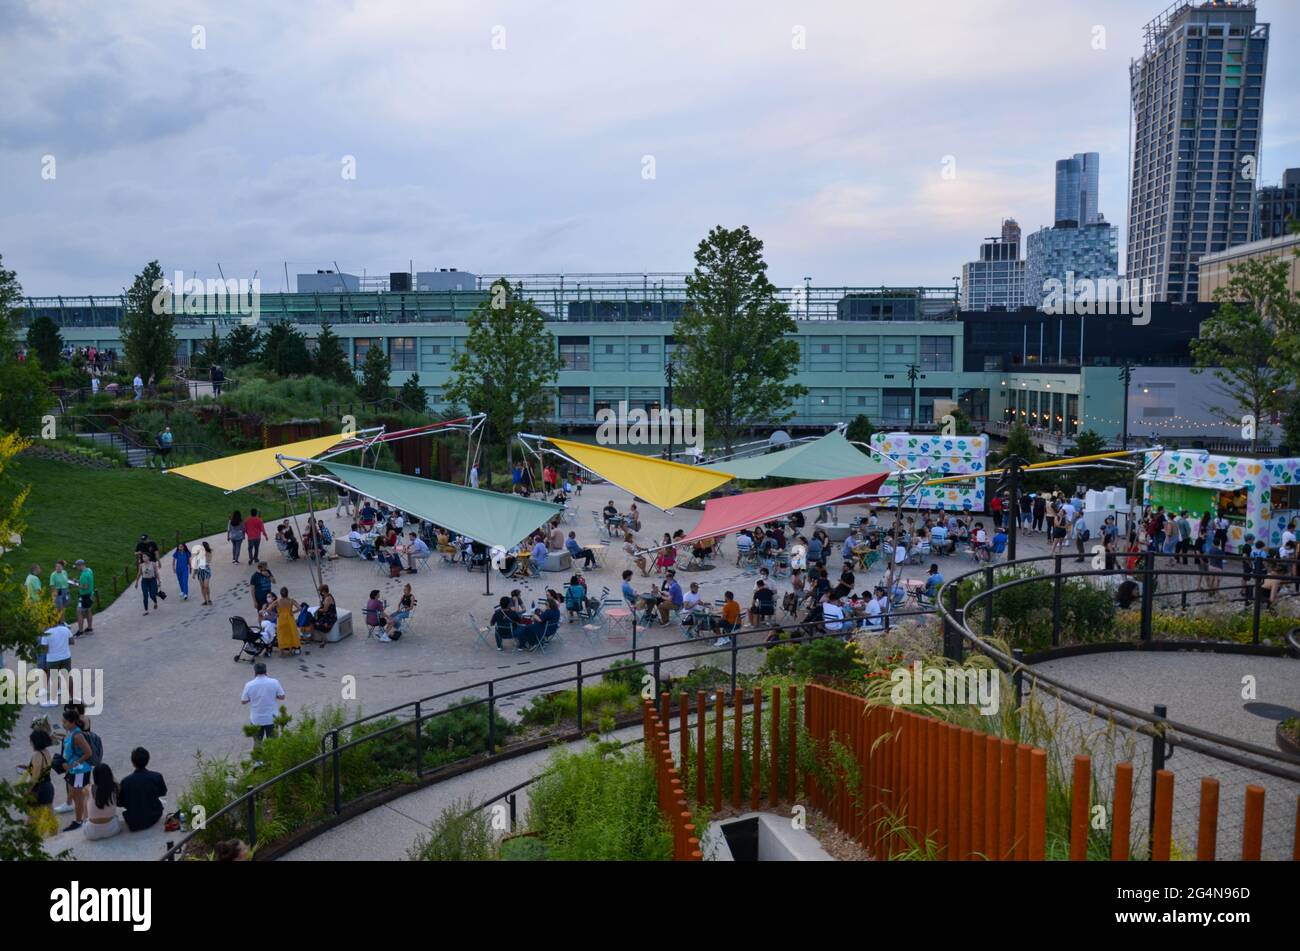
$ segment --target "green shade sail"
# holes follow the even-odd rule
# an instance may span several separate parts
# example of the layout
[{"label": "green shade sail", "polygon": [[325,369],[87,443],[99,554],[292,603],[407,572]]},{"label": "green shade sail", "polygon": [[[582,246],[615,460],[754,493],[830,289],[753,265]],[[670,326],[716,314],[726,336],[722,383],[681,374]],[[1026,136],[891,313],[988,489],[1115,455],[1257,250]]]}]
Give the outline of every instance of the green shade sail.
[{"label": "green shade sail", "polygon": [[868,474],[881,468],[879,464],[853,446],[839,430],[833,430],[819,439],[776,452],[748,458],[728,460],[719,463],[717,468],[710,467],[713,471],[729,473],[739,480],[759,480],[770,477],[820,481]]},{"label": "green shade sail", "polygon": [[526,498],[432,480],[326,461],[316,464],[353,487],[362,495],[381,501],[490,546],[512,547],[565,509],[561,506]]}]

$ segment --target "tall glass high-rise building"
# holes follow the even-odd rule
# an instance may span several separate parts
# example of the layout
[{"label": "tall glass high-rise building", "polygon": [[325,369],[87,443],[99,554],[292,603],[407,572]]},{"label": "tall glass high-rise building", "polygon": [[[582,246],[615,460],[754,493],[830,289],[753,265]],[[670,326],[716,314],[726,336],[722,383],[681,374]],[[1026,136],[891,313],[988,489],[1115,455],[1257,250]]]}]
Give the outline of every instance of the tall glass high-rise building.
[{"label": "tall glass high-rise building", "polygon": [[1200,256],[1250,240],[1269,34],[1269,25],[1256,22],[1255,0],[1186,0],[1173,4],[1145,27],[1143,56],[1131,62],[1132,147],[1126,275],[1129,280],[1150,281],[1152,299],[1181,303],[1198,301],[1197,262]]},{"label": "tall glass high-rise building", "polygon": [[1099,152],[1075,153],[1072,158],[1059,160],[1056,164],[1055,223],[1061,224],[1072,222],[1078,225],[1092,224],[1099,220],[1098,200],[1099,180]]}]

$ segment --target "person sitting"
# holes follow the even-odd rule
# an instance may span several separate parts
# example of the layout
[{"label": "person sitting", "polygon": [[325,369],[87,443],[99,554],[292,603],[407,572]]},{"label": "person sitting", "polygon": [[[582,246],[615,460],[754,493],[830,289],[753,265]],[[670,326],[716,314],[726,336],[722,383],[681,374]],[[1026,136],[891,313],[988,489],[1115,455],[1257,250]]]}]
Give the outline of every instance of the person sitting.
[{"label": "person sitting", "polygon": [[720,611],[721,616],[718,625],[720,636],[715,642],[715,646],[726,646],[730,644],[735,631],[740,627],[741,606],[736,602],[734,593],[727,590],[724,594],[724,602]]},{"label": "person sitting", "polygon": [[754,545],[754,540],[752,534],[746,531],[742,531],[737,534],[736,539],[737,556],[736,563],[738,566],[744,564],[753,553]]},{"label": "person sitting", "polygon": [[1008,537],[1006,529],[1002,526],[998,526],[993,536],[990,547],[991,555],[996,558],[1001,556],[1006,551],[1008,543]]},{"label": "person sitting", "polygon": [[538,576],[546,563],[548,555],[547,543],[540,531],[533,536],[534,541],[530,551],[529,573],[533,576]]},{"label": "person sitting", "polygon": [[752,627],[761,623],[775,616],[775,591],[760,579],[756,584],[749,613],[749,621]]},{"label": "person sitting", "polygon": [[358,524],[364,532],[368,532],[374,527],[377,517],[376,509],[372,505],[368,499],[363,504],[358,515]]},{"label": "person sitting", "polygon": [[382,642],[390,642],[387,632],[389,624],[389,619],[386,613],[384,604],[379,597],[380,593],[379,589],[371,589],[364,611],[365,622],[368,628],[372,630],[379,629],[378,639]]},{"label": "person sitting", "polygon": [[570,531],[564,546],[574,561],[580,558],[584,561],[583,568],[590,568],[596,561],[595,555],[590,548],[585,548],[578,543],[575,531]]},{"label": "person sitting", "polygon": [[[521,632],[522,628],[527,626],[532,622],[532,618],[523,616],[513,605],[510,597],[504,595],[500,599],[491,619],[497,651],[504,651],[503,642],[504,638],[514,639],[528,636],[532,632]],[[516,643],[522,648],[524,645],[522,639]]]},{"label": "person sitting", "polygon": [[579,616],[583,617],[587,616],[586,587],[579,575],[573,575],[565,589],[565,607],[569,615],[570,624]]},{"label": "person sitting", "polygon": [[162,797],[167,794],[167,786],[161,774],[147,769],[151,757],[148,750],[138,746],[131,752],[130,759],[135,770],[121,781],[116,800],[123,808],[122,818],[128,829],[133,832],[144,830],[154,825],[163,814]]},{"label": "person sitting", "polygon": [[416,560],[421,559],[427,559],[432,553],[427,544],[412,531],[408,535],[408,544],[406,548],[407,562],[407,573],[416,573]]},{"label": "person sitting", "polygon": [[940,572],[937,564],[932,563],[928,569],[924,592],[925,598],[934,603],[937,600],[939,588],[943,585],[945,580],[943,576]]},{"label": "person sitting", "polygon": [[286,520],[277,528],[276,539],[277,548],[281,550],[289,561],[293,561],[299,559],[299,544],[289,524]]},{"label": "person sitting", "polygon": [[320,603],[307,625],[300,625],[300,631],[310,634],[314,632],[317,636],[316,644],[323,649],[327,643],[327,636],[337,622],[338,618],[336,601],[331,593],[328,585],[322,584],[319,588]]},{"label": "person sitting", "polygon": [[671,535],[665,533],[655,561],[655,573],[659,574],[675,567],[676,559],[676,550]]},{"label": "person sitting", "polygon": [[92,774],[92,783],[87,805],[88,821],[83,827],[85,837],[89,840],[98,840],[112,837],[120,833],[122,828],[117,808],[117,799],[119,788],[114,778],[111,768],[104,762],[93,767]]},{"label": "person sitting", "polygon": [[822,541],[818,533],[814,533],[814,535],[807,547],[807,559],[809,564],[823,565],[825,557]]},{"label": "person sitting", "polygon": [[[360,558],[369,560],[374,554],[375,550],[373,545],[367,540],[360,530],[357,523],[352,523],[348,538],[350,545],[357,553]],[[277,531],[277,542],[280,534]]]},{"label": "person sitting", "polygon": [[[538,642],[542,636],[548,641],[553,637],[558,626],[561,615],[559,601],[554,592],[548,592],[544,608],[536,608],[533,613]],[[548,629],[551,633],[549,635],[545,634]]]},{"label": "person sitting", "polygon": [[640,570],[643,577],[649,576],[649,569],[645,552],[637,547],[632,532],[625,532],[623,548],[626,558]]},{"label": "person sitting", "polygon": [[841,600],[833,594],[821,605],[822,615],[822,623],[824,631],[829,634],[839,634],[845,629],[846,624],[851,631],[852,622],[846,622]]},{"label": "person sitting", "polygon": [[950,540],[948,528],[943,523],[933,527],[930,531],[931,548],[934,553],[940,555],[951,555],[955,547],[954,543]]},{"label": "person sitting", "polygon": [[414,595],[410,583],[404,586],[403,594],[399,600],[398,610],[389,616],[385,625],[385,633],[392,640],[397,640],[401,637],[400,624],[411,616],[418,602]]},{"label": "person sitting", "polygon": [[612,500],[609,500],[602,511],[602,514],[606,529],[608,534],[612,536],[616,525],[621,521],[618,511]]}]

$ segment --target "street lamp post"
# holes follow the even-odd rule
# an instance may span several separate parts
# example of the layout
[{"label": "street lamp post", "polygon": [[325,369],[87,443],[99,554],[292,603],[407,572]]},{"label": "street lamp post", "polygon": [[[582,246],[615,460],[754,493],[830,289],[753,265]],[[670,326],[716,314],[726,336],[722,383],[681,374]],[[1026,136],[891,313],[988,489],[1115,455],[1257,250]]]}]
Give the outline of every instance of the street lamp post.
[{"label": "street lamp post", "polygon": [[907,371],[907,377],[911,384],[911,402],[909,428],[914,430],[917,422],[918,409],[917,402],[917,383],[920,373],[919,366],[915,364],[909,364]]},{"label": "street lamp post", "polygon": [[1134,366],[1126,361],[1122,367],[1119,376],[1124,385],[1123,402],[1122,437],[1122,449],[1127,451],[1128,447],[1129,394]]},{"label": "street lamp post", "polygon": [[675,366],[671,356],[664,368],[666,383],[666,399],[668,414],[668,421],[669,441],[667,458],[671,460],[673,449],[672,411],[673,407],[673,382],[675,371]]}]

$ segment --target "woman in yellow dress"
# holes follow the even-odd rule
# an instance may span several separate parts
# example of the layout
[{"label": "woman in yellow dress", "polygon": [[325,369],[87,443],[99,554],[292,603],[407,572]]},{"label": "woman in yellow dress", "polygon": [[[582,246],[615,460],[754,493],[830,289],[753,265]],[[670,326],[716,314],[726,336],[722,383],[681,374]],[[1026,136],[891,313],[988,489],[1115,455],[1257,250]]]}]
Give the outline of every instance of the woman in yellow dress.
[{"label": "woman in yellow dress", "polygon": [[276,637],[277,645],[282,653],[292,652],[295,656],[301,653],[301,637],[296,621],[297,613],[301,606],[295,601],[289,597],[287,587],[282,587],[277,603],[278,611],[276,626]]}]

